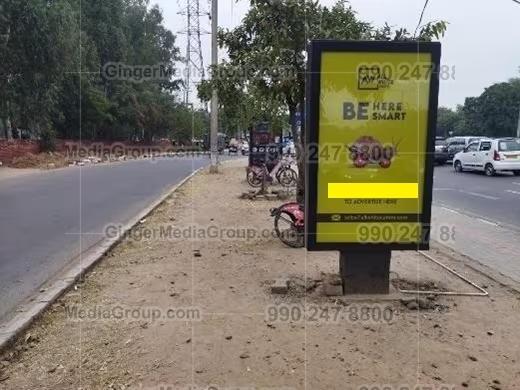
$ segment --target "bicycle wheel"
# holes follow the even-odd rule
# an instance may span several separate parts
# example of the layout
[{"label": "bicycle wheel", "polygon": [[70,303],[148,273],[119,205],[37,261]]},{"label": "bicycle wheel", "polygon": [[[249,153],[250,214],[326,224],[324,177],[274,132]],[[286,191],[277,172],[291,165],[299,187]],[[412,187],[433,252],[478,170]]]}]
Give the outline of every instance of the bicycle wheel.
[{"label": "bicycle wheel", "polygon": [[249,185],[256,188],[256,187],[260,187],[262,184],[263,178],[261,173],[254,170],[248,170],[246,179]]},{"label": "bicycle wheel", "polygon": [[283,211],[276,215],[274,222],[274,227],[278,238],[285,244],[291,247],[296,248],[300,248],[304,246],[304,237],[303,233],[298,231],[298,230],[294,224],[293,216],[285,211]]},{"label": "bicycle wheel", "polygon": [[291,168],[285,168],[281,170],[277,173],[277,178],[279,182],[282,186],[287,187],[295,186],[297,183],[298,176],[296,172]]}]

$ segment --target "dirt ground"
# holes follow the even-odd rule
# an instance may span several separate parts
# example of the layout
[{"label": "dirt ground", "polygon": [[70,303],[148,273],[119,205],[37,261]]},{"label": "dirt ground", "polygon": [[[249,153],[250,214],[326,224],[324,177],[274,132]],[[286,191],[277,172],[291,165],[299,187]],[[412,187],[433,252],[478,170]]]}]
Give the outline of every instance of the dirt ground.
[{"label": "dirt ground", "polygon": [[25,169],[29,168],[44,169],[52,169],[64,167],[68,166],[70,161],[63,153],[53,152],[48,152],[44,153],[33,154],[29,153],[23,156],[14,158],[12,162],[7,165],[12,168]]},{"label": "dirt ground", "polygon": [[[429,254],[489,291],[489,297],[429,295],[420,300],[418,310],[409,301],[413,297],[394,291],[389,297],[330,297],[323,294],[324,275],[338,272],[338,253],[313,253],[286,247],[271,234],[272,220],[268,210],[281,202],[241,200],[237,197],[247,189],[243,160],[224,164],[223,173],[216,175],[203,172],[185,184],[103,259],[85,279],[56,302],[11,349],[0,355],[0,389],[355,389],[359,390],[452,389],[520,389],[520,295],[469,267],[467,259],[434,248]],[[419,254],[411,252],[395,252],[392,261],[392,276],[394,287],[401,280],[401,288],[419,285],[442,291],[473,292],[477,290]],[[290,278],[288,294],[271,294],[271,284],[280,277]],[[170,225],[179,237],[159,237]],[[92,311],[79,320],[81,309]]]},{"label": "dirt ground", "polygon": [[40,170],[27,168],[28,169],[19,169],[7,167],[2,166],[4,167],[0,167],[0,181],[4,179],[20,176],[33,173],[40,172]]}]

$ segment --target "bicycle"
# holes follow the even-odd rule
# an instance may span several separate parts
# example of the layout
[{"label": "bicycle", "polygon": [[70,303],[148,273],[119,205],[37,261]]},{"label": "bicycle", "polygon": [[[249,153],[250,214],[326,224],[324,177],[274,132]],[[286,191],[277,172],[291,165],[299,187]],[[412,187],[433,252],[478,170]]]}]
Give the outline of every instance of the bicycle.
[{"label": "bicycle", "polygon": [[288,187],[295,186],[298,180],[298,175],[295,170],[291,166],[291,162],[285,159],[282,159],[269,171],[266,164],[264,162],[247,167],[247,171],[246,178],[249,185],[256,188],[261,186],[265,183],[273,183],[275,179],[284,187]]},{"label": "bicycle", "polygon": [[274,217],[274,227],[277,237],[285,244],[294,248],[301,248],[305,246],[305,241],[304,206],[296,202],[288,202],[276,208],[272,208],[270,211],[271,216]]}]

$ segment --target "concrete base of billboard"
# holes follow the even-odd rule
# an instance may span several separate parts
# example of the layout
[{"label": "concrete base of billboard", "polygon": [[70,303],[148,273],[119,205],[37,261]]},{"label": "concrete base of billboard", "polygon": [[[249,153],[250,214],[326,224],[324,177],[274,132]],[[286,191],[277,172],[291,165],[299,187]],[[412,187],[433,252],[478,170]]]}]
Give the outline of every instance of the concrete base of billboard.
[{"label": "concrete base of billboard", "polygon": [[340,252],[340,273],[343,284],[343,294],[389,294],[389,287],[391,250],[384,250],[382,251],[348,251]]}]

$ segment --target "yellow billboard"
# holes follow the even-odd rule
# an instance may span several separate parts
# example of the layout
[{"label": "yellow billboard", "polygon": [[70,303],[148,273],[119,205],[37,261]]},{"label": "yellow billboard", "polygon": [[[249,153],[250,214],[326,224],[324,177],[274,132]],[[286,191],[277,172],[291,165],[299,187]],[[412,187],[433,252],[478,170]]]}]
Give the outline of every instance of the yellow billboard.
[{"label": "yellow billboard", "polygon": [[353,42],[316,41],[311,48],[308,106],[307,149],[308,154],[306,211],[307,245],[309,249],[340,249],[345,246],[384,246],[396,249],[415,249],[428,247],[434,146],[440,48],[438,43]]}]

